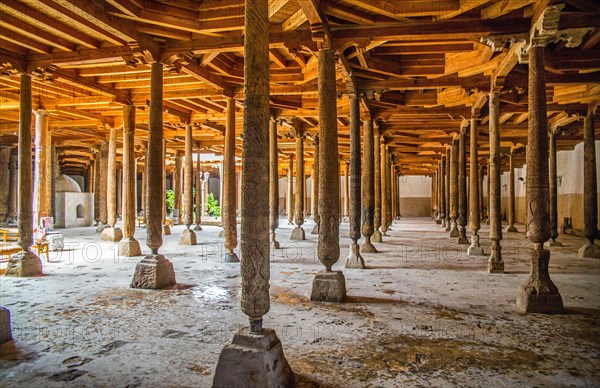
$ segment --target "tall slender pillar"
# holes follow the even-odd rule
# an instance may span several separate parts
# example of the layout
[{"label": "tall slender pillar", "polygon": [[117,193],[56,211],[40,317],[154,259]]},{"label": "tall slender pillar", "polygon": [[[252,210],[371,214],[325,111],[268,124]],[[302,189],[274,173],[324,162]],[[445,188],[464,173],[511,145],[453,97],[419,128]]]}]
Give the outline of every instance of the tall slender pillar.
[{"label": "tall slender pillar", "polygon": [[479,219],[480,217],[480,222],[484,220],[485,216],[485,204],[484,199],[483,184],[485,173],[485,166],[483,165],[479,165],[479,183],[478,181],[479,187],[479,208],[480,212]]},{"label": "tall slender pillar", "polygon": [[49,128],[49,112],[45,110],[40,109],[34,111],[36,119],[35,126],[35,147],[34,196],[34,219],[33,221],[35,226],[39,225],[40,217],[45,217],[50,215],[51,205],[51,195],[50,178],[51,172],[51,144]]},{"label": "tall slender pillar", "polygon": [[18,243],[22,251],[10,257],[6,270],[5,275],[22,277],[42,275],[42,265],[39,257],[29,250],[33,242],[33,225],[32,202],[33,185],[32,174],[32,157],[31,146],[32,142],[31,123],[32,106],[31,79],[30,74],[22,74],[20,81],[19,131],[18,140],[18,157],[19,161],[18,178],[19,193],[18,200],[18,225],[19,239]]},{"label": "tall slender pillar", "polygon": [[116,148],[117,136],[115,127],[110,127],[109,134],[109,145],[106,176],[107,174],[107,191],[106,195],[107,211],[107,227],[102,231],[101,240],[117,242],[124,237],[120,228],[114,228],[117,221],[117,213],[116,209],[117,203],[117,195],[116,188],[117,184],[116,179]]},{"label": "tall slender pillar", "polygon": [[312,284],[311,300],[318,301],[342,302],[346,297],[345,278],[342,271],[332,271],[332,266],[338,261],[340,253],[339,238],[339,161],[338,152],[336,90],[335,49],[319,49],[318,64],[319,124],[320,154],[321,159],[319,167],[319,210],[320,224],[318,242],[318,258],[325,267],[325,271],[318,272]]},{"label": "tall slender pillar", "polygon": [[[200,151],[200,142],[198,142],[197,155],[196,165],[195,184],[195,221],[196,225],[193,229],[197,231],[202,231],[201,225],[202,213],[202,177]],[[221,201],[222,204],[222,198]]]},{"label": "tall slender pillar", "polygon": [[176,283],[175,276],[172,263],[158,252],[163,242],[162,237],[162,195],[161,190],[155,190],[163,186],[163,177],[162,172],[164,168],[163,153],[163,65],[157,62],[151,64],[149,125],[147,157],[145,168],[146,172],[146,206],[145,210],[146,218],[146,229],[147,233],[146,244],[151,250],[151,254],[147,255],[137,264],[131,285],[132,288],[158,289],[170,286]]},{"label": "tall slender pillar", "polygon": [[550,237],[553,241],[548,245],[553,246],[562,246],[562,243],[555,240],[558,236],[558,220],[557,197],[557,182],[556,141],[556,130],[550,130],[549,135],[549,145],[550,149],[549,160],[549,178],[550,200],[550,212],[551,232]]},{"label": "tall slender pillar", "polygon": [[458,223],[459,209],[458,174],[458,161],[459,147],[456,140],[454,140],[451,147],[450,174],[450,215],[452,222],[452,226],[450,232],[450,237],[459,237]]},{"label": "tall slender pillar", "polygon": [[[382,167],[384,175],[383,174],[382,181],[386,180],[385,181],[385,190],[382,191],[383,197],[383,201],[385,201],[385,215],[382,214],[382,225],[386,226],[385,227],[385,232],[384,233],[391,229],[392,217],[391,192],[391,157],[389,151],[389,146],[385,144],[384,149],[384,153],[385,161]],[[384,210],[382,206],[382,213]]]},{"label": "tall slender pillar", "polygon": [[468,219],[467,208],[467,193],[466,160],[466,128],[461,128],[459,138],[459,160],[458,183],[458,192],[459,202],[458,217],[459,231],[458,244],[468,244],[469,242],[466,233],[467,217]]},{"label": "tall slender pillar", "polygon": [[584,180],[584,237],[589,241],[579,249],[578,254],[579,258],[600,258],[600,248],[593,243],[597,237],[598,226],[597,181],[595,149],[595,138],[594,117],[593,112],[589,112],[584,121],[584,164],[583,168]]},{"label": "tall slender pillar", "polygon": [[[544,65],[544,47],[538,46],[534,40],[529,50],[528,100],[529,105],[528,132],[528,140],[526,154],[527,173],[526,178],[526,203],[529,210],[527,222],[528,226],[527,236],[534,245],[529,252],[531,263],[529,278],[518,290],[516,303],[524,312],[553,314],[564,313],[562,299],[558,290],[550,278],[548,267],[550,256],[550,250],[544,249],[543,244],[550,238],[548,153],[549,153]],[[597,201],[596,195],[593,201]]]},{"label": "tall slender pillar", "polygon": [[490,172],[491,168],[490,166],[491,162],[489,157],[488,159],[487,172],[487,195],[486,206],[487,210],[486,215],[486,220],[485,220],[487,225],[490,225],[490,211],[491,199],[490,201],[491,185]]},{"label": "tall slender pillar", "polygon": [[445,175],[446,167],[446,155],[442,155],[440,166],[440,192],[441,190],[440,197],[440,213],[441,223],[442,227],[446,228],[447,224],[446,223],[446,203],[445,199],[446,195]]},{"label": "tall slender pillar", "polygon": [[351,187],[347,191],[347,196],[349,215],[349,236],[352,241],[350,245],[350,252],[344,268],[364,269],[365,265],[364,260],[361,255],[358,241],[361,235],[361,158],[360,135],[360,108],[358,96],[355,94],[350,94],[350,101],[350,182],[346,181],[346,186],[349,182]]},{"label": "tall slender pillar", "polygon": [[442,221],[441,203],[442,195],[441,188],[442,190],[443,172],[442,174],[441,162],[437,167],[436,173],[435,186],[435,201],[436,215],[434,220],[436,224],[441,225]]},{"label": "tall slender pillar", "polygon": [[169,224],[167,224],[167,218],[166,195],[166,191],[167,183],[166,185],[167,177],[166,165],[167,151],[167,144],[166,139],[163,138],[163,143],[162,164],[166,167],[162,171],[162,201],[161,199],[162,207],[162,221],[163,235],[171,235],[171,230]]},{"label": "tall slender pillar", "polygon": [[276,238],[276,230],[279,225],[279,184],[278,161],[278,139],[277,126],[278,124],[276,119],[270,119],[269,136],[269,159],[270,163],[269,170],[269,197],[271,244],[272,249],[279,249],[280,245]]},{"label": "tall slender pillar", "polygon": [[450,215],[450,179],[451,157],[451,148],[446,146],[446,161],[444,174],[445,174],[444,180],[445,182],[445,194],[444,192],[446,226],[445,231],[450,233],[452,226],[452,221]]},{"label": "tall slender pillar", "polygon": [[344,221],[349,222],[350,210],[350,182],[349,183],[350,177],[350,161],[346,161],[344,164],[344,208],[343,212],[344,216]]},{"label": "tall slender pillar", "polygon": [[[247,1],[245,6],[244,69],[244,119],[242,163],[241,244],[241,259],[242,290],[241,303],[242,311],[248,316],[250,325],[239,330],[235,335],[232,342],[224,347],[219,357],[213,382],[213,387],[228,387],[244,385],[292,387],[294,380],[294,375],[285,358],[282,346],[274,330],[263,328],[263,317],[269,310],[270,245],[269,238],[269,56],[268,0]],[[265,367],[265,360],[269,360],[269,367]]]},{"label": "tall slender pillar", "polygon": [[139,242],[134,238],[136,217],[136,209],[135,186],[136,182],[135,169],[135,152],[134,148],[135,130],[135,106],[126,104],[123,108],[123,159],[122,163],[123,167],[122,182],[123,191],[122,208],[122,221],[123,237],[119,243],[119,255],[129,257],[142,255]]},{"label": "tall slender pillar", "polygon": [[304,135],[302,130],[296,130],[295,136],[296,146],[296,156],[297,160],[296,167],[296,188],[294,197],[295,201],[294,211],[296,227],[293,229],[290,240],[305,240],[305,232],[302,226],[304,222],[304,205],[305,185],[304,162]]},{"label": "tall slender pillar", "polygon": [[489,93],[489,143],[490,153],[488,171],[489,187],[488,191],[489,201],[489,218],[490,226],[489,237],[492,242],[490,256],[488,262],[488,273],[504,273],[504,263],[502,258],[500,241],[502,240],[501,209],[501,166],[500,151],[499,94],[495,90]]},{"label": "tall slender pillar", "polygon": [[397,219],[397,179],[395,168],[393,159],[392,161],[391,159],[390,167],[390,171],[391,191],[392,194],[391,199],[391,208],[392,214],[391,221],[393,221]]},{"label": "tall slender pillar", "polygon": [[375,149],[373,131],[373,121],[369,119],[363,121],[364,128],[363,139],[363,158],[362,181],[362,231],[365,241],[360,248],[361,252],[366,253],[377,253],[377,251],[371,242],[371,237],[376,228],[373,225],[375,213],[375,170],[373,153]]},{"label": "tall slender pillar", "polygon": [[9,179],[8,202],[8,222],[14,222],[17,220],[17,216],[18,188],[18,181],[17,158],[17,154],[13,150],[10,155],[9,162]]},{"label": "tall slender pillar", "polygon": [[109,227],[108,222],[107,188],[108,180],[108,165],[109,143],[107,140],[101,142],[100,146],[100,150],[97,156],[99,160],[99,164],[97,166],[98,170],[98,180],[95,195],[99,196],[98,197],[99,215],[97,232],[102,232],[105,228]]},{"label": "tall slender pillar", "polygon": [[484,255],[483,249],[480,245],[478,232],[481,226],[480,209],[480,182],[478,154],[478,141],[477,118],[472,116],[470,126],[470,164],[469,187],[469,227],[471,231],[471,243],[467,251],[467,255]]},{"label": "tall slender pillar", "polygon": [[313,179],[312,184],[313,217],[315,224],[311,232],[314,236],[319,234],[319,209],[318,205],[319,191],[319,139],[317,135],[314,139],[313,147],[314,147]]},{"label": "tall slender pillar", "polygon": [[374,130],[374,203],[374,231],[370,241],[375,242],[382,242],[380,229],[382,221],[382,211],[381,169],[381,144],[379,124],[375,123]]},{"label": "tall slender pillar", "polygon": [[288,171],[287,194],[287,207],[288,225],[293,225],[294,213],[293,208],[294,210],[294,167],[293,169],[294,163],[294,158],[293,154],[289,154]]},{"label": "tall slender pillar", "polygon": [[510,233],[513,232],[519,232],[514,225],[515,221],[515,187],[514,164],[514,157],[512,149],[509,155],[509,191],[508,210],[508,214],[507,216],[509,225],[506,228],[506,232]]},{"label": "tall slender pillar", "polygon": [[94,154],[93,169],[93,184],[91,185],[94,195],[93,201],[94,207],[94,226],[100,227],[100,191],[100,156],[99,145],[93,149]]},{"label": "tall slender pillar", "polygon": [[223,161],[223,198],[221,199],[223,207],[222,217],[224,237],[224,244],[227,251],[224,256],[224,261],[233,263],[240,262],[234,250],[237,246],[236,201],[237,194],[236,179],[235,152],[235,99],[227,97],[227,117],[225,133],[224,158]]},{"label": "tall slender pillar", "polygon": [[181,202],[182,194],[181,180],[182,160],[182,156],[176,151],[175,160],[175,167],[173,175],[173,183],[174,199],[174,203],[173,208],[178,210],[178,224],[181,218],[182,212]]},{"label": "tall slender pillar", "polygon": [[183,245],[196,245],[197,241],[195,232],[190,228],[193,223],[194,204],[193,191],[193,167],[192,148],[193,144],[192,133],[192,127],[190,123],[185,123],[185,144],[184,167],[183,203],[183,211],[182,220],[185,226],[185,227],[180,236],[179,243]]},{"label": "tall slender pillar", "polygon": [[0,224],[5,223],[8,217],[9,184],[9,163],[11,151],[11,148],[6,146],[0,146]]},{"label": "tall slender pillar", "polygon": [[116,180],[117,188],[116,201],[117,217],[122,216],[122,166],[121,168],[117,168]]}]

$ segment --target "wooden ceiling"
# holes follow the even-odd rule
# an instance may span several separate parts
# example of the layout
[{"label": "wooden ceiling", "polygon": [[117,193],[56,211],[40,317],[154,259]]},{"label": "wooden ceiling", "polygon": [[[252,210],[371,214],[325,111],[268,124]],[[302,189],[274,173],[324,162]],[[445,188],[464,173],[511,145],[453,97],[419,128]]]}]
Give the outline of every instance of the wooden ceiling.
[{"label": "wooden ceiling", "polygon": [[[308,137],[305,158],[310,165],[313,152],[311,139],[318,133],[317,49],[328,44],[339,52],[337,79],[340,158],[349,159],[349,91],[359,93],[363,115],[378,121],[401,174],[430,174],[463,122],[479,111],[480,157],[488,155],[486,95],[492,84],[501,85],[501,145],[504,152],[527,144],[527,64],[519,64],[518,57],[533,23],[553,1],[511,0],[498,1],[476,0],[269,0],[271,108],[281,121],[279,145],[282,169],[286,169],[287,154],[295,152],[293,133],[301,129]],[[19,71],[33,73],[34,108],[49,110],[52,135],[63,171],[73,173],[84,171],[94,158],[92,149],[108,135],[108,126],[122,127],[122,104],[136,104],[136,149],[140,158],[147,140],[150,62],[164,62],[164,126],[169,158],[184,149],[184,122],[193,124],[193,139],[205,153],[222,153],[226,96],[236,98],[237,147],[241,156],[243,93],[243,45],[244,1],[231,0],[2,0],[0,7],[0,145],[15,144],[18,129]],[[600,3],[593,0],[564,1],[557,32],[565,38],[546,47],[546,72],[549,127],[560,129],[559,149],[568,149],[582,140],[582,117],[600,98]],[[516,163],[524,163],[524,156],[519,156]]]}]

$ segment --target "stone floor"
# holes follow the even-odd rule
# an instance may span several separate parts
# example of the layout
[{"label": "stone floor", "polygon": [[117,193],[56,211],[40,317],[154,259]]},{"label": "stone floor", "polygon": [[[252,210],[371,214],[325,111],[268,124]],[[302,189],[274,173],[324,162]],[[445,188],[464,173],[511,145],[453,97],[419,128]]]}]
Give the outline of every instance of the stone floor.
[{"label": "stone floor", "polygon": [[[276,329],[300,386],[344,387],[449,386],[600,386],[600,260],[577,258],[576,253],[584,239],[562,235],[563,248],[552,248],[551,274],[562,295],[567,314],[558,316],[525,315],[515,307],[516,291],[529,272],[526,251],[529,245],[523,233],[505,234],[502,244],[507,274],[490,276],[486,271],[486,257],[466,257],[466,246],[459,246],[428,219],[403,219],[394,225],[384,243],[376,244],[381,253],[364,255],[368,270],[344,270],[350,300],[343,304],[313,303],[308,300],[313,275],[322,268],[316,256],[316,240],[310,221],[305,225],[307,241],[289,242],[292,226],[282,219],[278,236],[283,248],[271,254],[271,308],[264,325]],[[172,289],[155,292],[128,288],[137,259],[118,257],[115,243],[101,242],[93,227],[64,230],[67,245],[64,253],[51,253],[51,263],[43,263],[46,276],[26,279],[1,277],[0,305],[11,309],[15,341],[0,347],[0,379],[2,387],[118,386],[123,387],[210,387],[220,349],[247,320],[239,308],[240,287],[239,264],[224,263],[219,227],[207,226],[197,235],[200,245],[189,247],[177,245],[182,226],[176,226],[161,250],[174,264],[178,285]],[[341,259],[334,269],[343,269],[349,241],[343,237]],[[488,229],[484,225],[482,245],[489,248]],[[146,234],[142,228],[135,235],[143,243]],[[348,224],[342,224],[341,235],[347,236]]]}]

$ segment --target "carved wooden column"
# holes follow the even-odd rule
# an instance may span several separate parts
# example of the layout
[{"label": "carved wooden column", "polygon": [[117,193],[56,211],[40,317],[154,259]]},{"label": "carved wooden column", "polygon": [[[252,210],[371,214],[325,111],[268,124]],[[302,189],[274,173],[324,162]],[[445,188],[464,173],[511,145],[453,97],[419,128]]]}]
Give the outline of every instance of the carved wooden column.
[{"label": "carved wooden column", "polygon": [[116,157],[117,139],[116,128],[110,126],[109,135],[109,147],[107,163],[107,190],[106,194],[107,210],[107,218],[108,226],[102,231],[101,240],[117,242],[124,238],[120,228],[114,228],[117,221],[117,191],[116,193],[117,179]]},{"label": "carved wooden column", "polygon": [[458,176],[458,152],[459,154],[458,145],[458,141],[454,140],[451,147],[451,151],[450,158],[451,156],[450,167],[450,215],[452,222],[452,226],[450,232],[450,237],[459,237],[458,222],[459,209]]},{"label": "carved wooden column", "polygon": [[584,121],[584,164],[583,168],[584,180],[584,235],[588,242],[579,249],[578,256],[582,258],[600,258],[600,248],[593,243],[597,237],[598,224],[597,185],[597,179],[595,149],[595,138],[594,117],[593,112],[589,112]]},{"label": "carved wooden column", "polygon": [[550,237],[549,200],[549,185],[548,156],[549,150],[547,124],[546,93],[544,69],[544,47],[538,46],[534,40],[529,50],[528,101],[529,105],[528,130],[528,145],[526,151],[526,163],[527,167],[526,184],[526,202],[529,212],[527,221],[528,227],[527,236],[535,246],[529,252],[531,263],[531,269],[528,280],[521,286],[517,294],[516,305],[525,312],[534,313],[563,313],[563,304],[559,291],[550,278],[548,267],[551,252],[542,246]]},{"label": "carved wooden column", "polygon": [[487,210],[486,215],[486,219],[485,221],[487,225],[490,225],[490,204],[491,206],[490,195],[491,191],[490,189],[491,185],[490,172],[490,166],[491,162],[489,157],[488,159],[487,168],[487,195],[486,206]]},{"label": "carved wooden column", "polygon": [[14,149],[10,154],[9,163],[9,179],[8,202],[8,222],[14,222],[17,220],[17,216],[18,208],[17,210],[18,196],[18,183],[17,154]]},{"label": "carved wooden column", "polygon": [[469,187],[469,227],[472,233],[471,236],[471,243],[467,251],[467,255],[484,255],[484,251],[479,242],[478,232],[481,226],[480,209],[480,182],[478,154],[478,141],[477,118],[472,116],[470,124],[470,164]]},{"label": "carved wooden column", "polygon": [[374,165],[374,231],[370,241],[375,242],[382,242],[380,229],[382,221],[382,206],[381,173],[381,143],[379,125],[380,124],[374,123]]},{"label": "carved wooden column", "polygon": [[200,142],[198,142],[197,149],[196,171],[195,176],[195,189],[196,193],[195,198],[195,221],[196,225],[194,228],[195,231],[201,231],[202,209],[202,177],[200,151]]},{"label": "carved wooden column", "polygon": [[313,218],[315,225],[310,233],[314,235],[319,233],[319,209],[318,205],[319,181],[319,140],[318,136],[316,136],[313,143],[314,149],[313,177],[312,187]]},{"label": "carved wooden column", "polygon": [[459,231],[458,244],[470,244],[466,235],[466,228],[468,215],[467,214],[467,188],[466,165],[466,128],[461,128],[459,138],[459,160],[458,183],[458,192],[459,202],[458,217]]},{"label": "carved wooden column", "polygon": [[361,255],[358,243],[361,233],[361,158],[360,135],[360,102],[358,96],[353,93],[350,97],[350,182],[347,179],[346,184],[350,183],[347,197],[349,209],[349,236],[352,241],[350,245],[350,252],[344,268],[364,269],[365,265],[364,260]]},{"label": "carved wooden column", "polygon": [[135,169],[135,152],[134,148],[135,130],[135,106],[126,104],[123,108],[123,168],[122,183],[123,189],[122,212],[122,221],[123,237],[119,243],[119,256],[141,256],[141,251],[139,242],[134,238],[136,218],[136,209],[135,186],[136,182]]},{"label": "carved wooden column", "polygon": [[450,233],[452,226],[452,221],[450,215],[450,209],[451,205],[450,196],[450,188],[451,154],[451,148],[446,146],[446,156],[445,173],[444,171],[445,176],[444,181],[445,179],[445,194],[444,192],[446,226],[445,231]]},{"label": "carved wooden column", "polygon": [[93,201],[94,207],[94,226],[100,226],[100,197],[99,193],[100,181],[100,159],[99,146],[97,146],[92,150],[94,154],[93,167],[93,175],[94,173],[93,184],[91,185],[94,195]]},{"label": "carved wooden column", "polygon": [[350,176],[350,162],[346,161],[344,164],[344,201],[344,211],[343,209],[344,218],[343,218],[345,222],[349,222],[350,206],[350,182],[349,184]]},{"label": "carved wooden column", "polygon": [[397,179],[396,170],[393,159],[391,159],[390,164],[390,170],[391,192],[391,209],[392,213],[391,220],[392,222],[398,218],[397,203],[398,203],[397,198]]},{"label": "carved wooden column", "polygon": [[193,192],[193,170],[192,147],[193,143],[192,134],[192,127],[190,123],[185,123],[185,145],[184,168],[183,203],[183,209],[182,220],[185,226],[185,227],[180,236],[179,243],[183,245],[196,245],[197,241],[195,232],[189,227],[193,224],[194,203]]},{"label": "carved wooden column", "polygon": [[151,250],[151,254],[147,255],[137,264],[131,285],[132,288],[160,289],[175,284],[175,275],[172,263],[157,251],[162,245],[163,206],[161,190],[155,189],[163,187],[163,178],[162,171],[164,170],[163,153],[163,65],[159,63],[152,63],[151,67],[149,124],[147,157],[145,166],[146,174],[146,196],[145,201],[146,229],[147,233],[146,244]]},{"label": "carved wooden column", "polygon": [[485,173],[485,166],[481,164],[479,166],[479,196],[480,222],[482,222],[485,218],[485,205],[483,188],[483,184]]},{"label": "carved wooden column", "polygon": [[441,226],[445,228],[447,227],[446,218],[446,200],[445,202],[446,194],[446,181],[445,177],[446,165],[446,155],[442,155],[440,165],[440,170],[439,168],[440,174],[440,212]]},{"label": "carved wooden column", "polygon": [[305,240],[305,232],[302,226],[304,223],[304,205],[305,185],[304,162],[304,135],[302,131],[297,129],[295,133],[296,151],[296,156],[297,160],[296,167],[296,187],[294,199],[294,213],[296,226],[292,231],[290,240]]},{"label": "carved wooden column", "polygon": [[558,236],[558,224],[557,191],[557,181],[556,140],[556,130],[550,130],[549,137],[549,145],[550,149],[549,154],[549,178],[550,200],[550,214],[551,230],[550,237],[553,241],[548,245],[553,246],[563,246],[562,243],[555,240]]},{"label": "carved wooden column", "polygon": [[[228,387],[244,385],[264,385],[285,387],[293,385],[294,376],[284,356],[282,346],[274,330],[263,328],[263,317],[270,309],[269,293],[270,253],[269,230],[269,91],[269,57],[268,0],[254,0],[245,4],[244,53],[244,119],[242,160],[241,231],[241,264],[242,286],[241,309],[249,318],[249,327],[242,328],[235,335],[232,342],[224,347],[219,357],[213,382],[213,387]],[[265,359],[273,363],[270,368],[265,368]]]},{"label": "carved wooden column", "polygon": [[489,95],[489,142],[490,152],[488,172],[489,186],[489,216],[490,226],[489,237],[492,242],[490,257],[488,261],[488,273],[504,273],[504,263],[502,259],[500,242],[502,238],[501,211],[501,174],[499,113],[499,93],[493,90]]},{"label": "carved wooden column", "polygon": [[[163,146],[162,163],[165,167],[162,172],[162,179],[163,183],[162,190],[162,201],[161,199],[162,207],[162,221],[163,235],[171,235],[171,230],[169,224],[167,224],[167,214],[166,199],[167,177],[166,163],[167,155],[167,144],[166,139],[163,139]],[[142,188],[145,187],[144,183]],[[143,177],[146,175],[144,173]]]},{"label": "carved wooden column", "polygon": [[362,181],[362,234],[366,240],[359,250],[364,253],[377,253],[377,251],[371,242],[371,238],[375,229],[373,225],[373,220],[375,213],[375,178],[374,176],[375,170],[373,153],[375,148],[373,144],[374,139],[373,132],[373,121],[369,119],[363,122],[364,126],[363,141],[363,158]]},{"label": "carved wooden column", "polygon": [[436,202],[437,194],[437,189],[438,173],[437,171],[432,173],[431,180],[431,217],[435,224],[436,221],[437,215],[437,200]]},{"label": "carved wooden column", "polygon": [[237,194],[236,179],[235,150],[235,99],[227,97],[227,117],[225,133],[224,158],[223,161],[223,181],[222,216],[224,239],[224,244],[227,251],[224,256],[224,262],[240,262],[234,250],[237,246],[236,201]]},{"label": "carved wooden column", "polygon": [[98,180],[95,194],[98,198],[99,214],[97,232],[101,232],[108,227],[107,187],[108,179],[108,165],[109,143],[108,141],[101,141],[99,152],[97,155],[99,162],[97,166],[98,170]]},{"label": "carved wooden column", "polygon": [[507,227],[505,231],[509,233],[518,231],[514,225],[515,221],[515,187],[514,164],[514,157],[512,149],[509,155],[509,193],[508,208],[508,212],[507,216],[509,225]]},{"label": "carved wooden column", "polygon": [[384,193],[385,195],[385,200],[387,204],[385,214],[385,218],[386,232],[391,230],[392,218],[392,192],[391,169],[391,156],[389,150],[389,146],[385,144],[385,173],[384,177],[386,182],[386,189]]},{"label": "carved wooden column", "polygon": [[178,209],[177,223],[180,223],[182,212],[181,202],[182,194],[181,180],[182,162],[182,157],[179,152],[176,152],[175,159],[175,167],[173,175],[173,180],[174,202],[173,209]]},{"label": "carved wooden column", "polygon": [[270,164],[269,171],[269,198],[270,220],[271,242],[271,247],[274,249],[279,249],[280,245],[276,238],[276,230],[279,225],[279,184],[278,161],[278,146],[277,119],[270,119],[269,136],[269,146],[270,144],[269,157]]},{"label": "carved wooden column", "polygon": [[18,157],[19,161],[18,178],[19,191],[18,200],[18,226],[19,238],[18,243],[22,251],[10,257],[5,274],[9,276],[15,276],[22,277],[42,275],[42,265],[39,257],[29,250],[33,242],[33,225],[32,202],[33,185],[32,174],[32,157],[31,146],[32,142],[31,123],[32,103],[31,78],[30,74],[22,74],[20,81],[20,94],[18,149]]},{"label": "carved wooden column", "polygon": [[0,224],[5,223],[8,217],[9,184],[9,163],[11,151],[11,148],[7,146],[0,146]]},{"label": "carved wooden column", "polygon": [[288,225],[293,225],[294,215],[294,183],[293,185],[294,179],[294,156],[290,153],[288,157],[289,158],[288,167],[288,171],[287,194],[287,209]]},{"label": "carved wooden column", "polygon": [[34,111],[36,119],[35,128],[35,146],[34,195],[34,226],[38,227],[41,217],[49,216],[51,208],[51,189],[50,185],[51,171],[51,140],[49,128],[49,112],[42,109]]},{"label": "carved wooden column", "polygon": [[312,284],[311,301],[325,301],[340,302],[345,299],[346,294],[344,274],[340,271],[332,271],[332,266],[338,261],[340,253],[339,238],[339,161],[338,154],[336,90],[335,49],[321,49],[319,53],[318,62],[319,120],[320,163],[319,168],[319,217],[318,258],[325,267],[325,271],[318,272]]}]

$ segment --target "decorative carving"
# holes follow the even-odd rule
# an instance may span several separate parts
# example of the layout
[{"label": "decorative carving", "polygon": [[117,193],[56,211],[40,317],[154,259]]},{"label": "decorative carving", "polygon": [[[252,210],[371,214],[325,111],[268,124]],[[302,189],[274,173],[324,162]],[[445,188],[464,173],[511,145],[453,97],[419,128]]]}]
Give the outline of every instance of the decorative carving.
[{"label": "decorative carving", "polygon": [[545,47],[550,43],[556,41],[561,12],[565,5],[563,4],[555,4],[546,8],[532,27],[530,34],[530,44],[533,46],[538,46]]},{"label": "decorative carving", "polygon": [[53,82],[56,78],[58,76],[57,71],[58,71],[58,67],[54,65],[48,65],[47,67],[43,68],[38,68],[34,69],[31,73],[32,76],[37,78],[41,81]]}]

